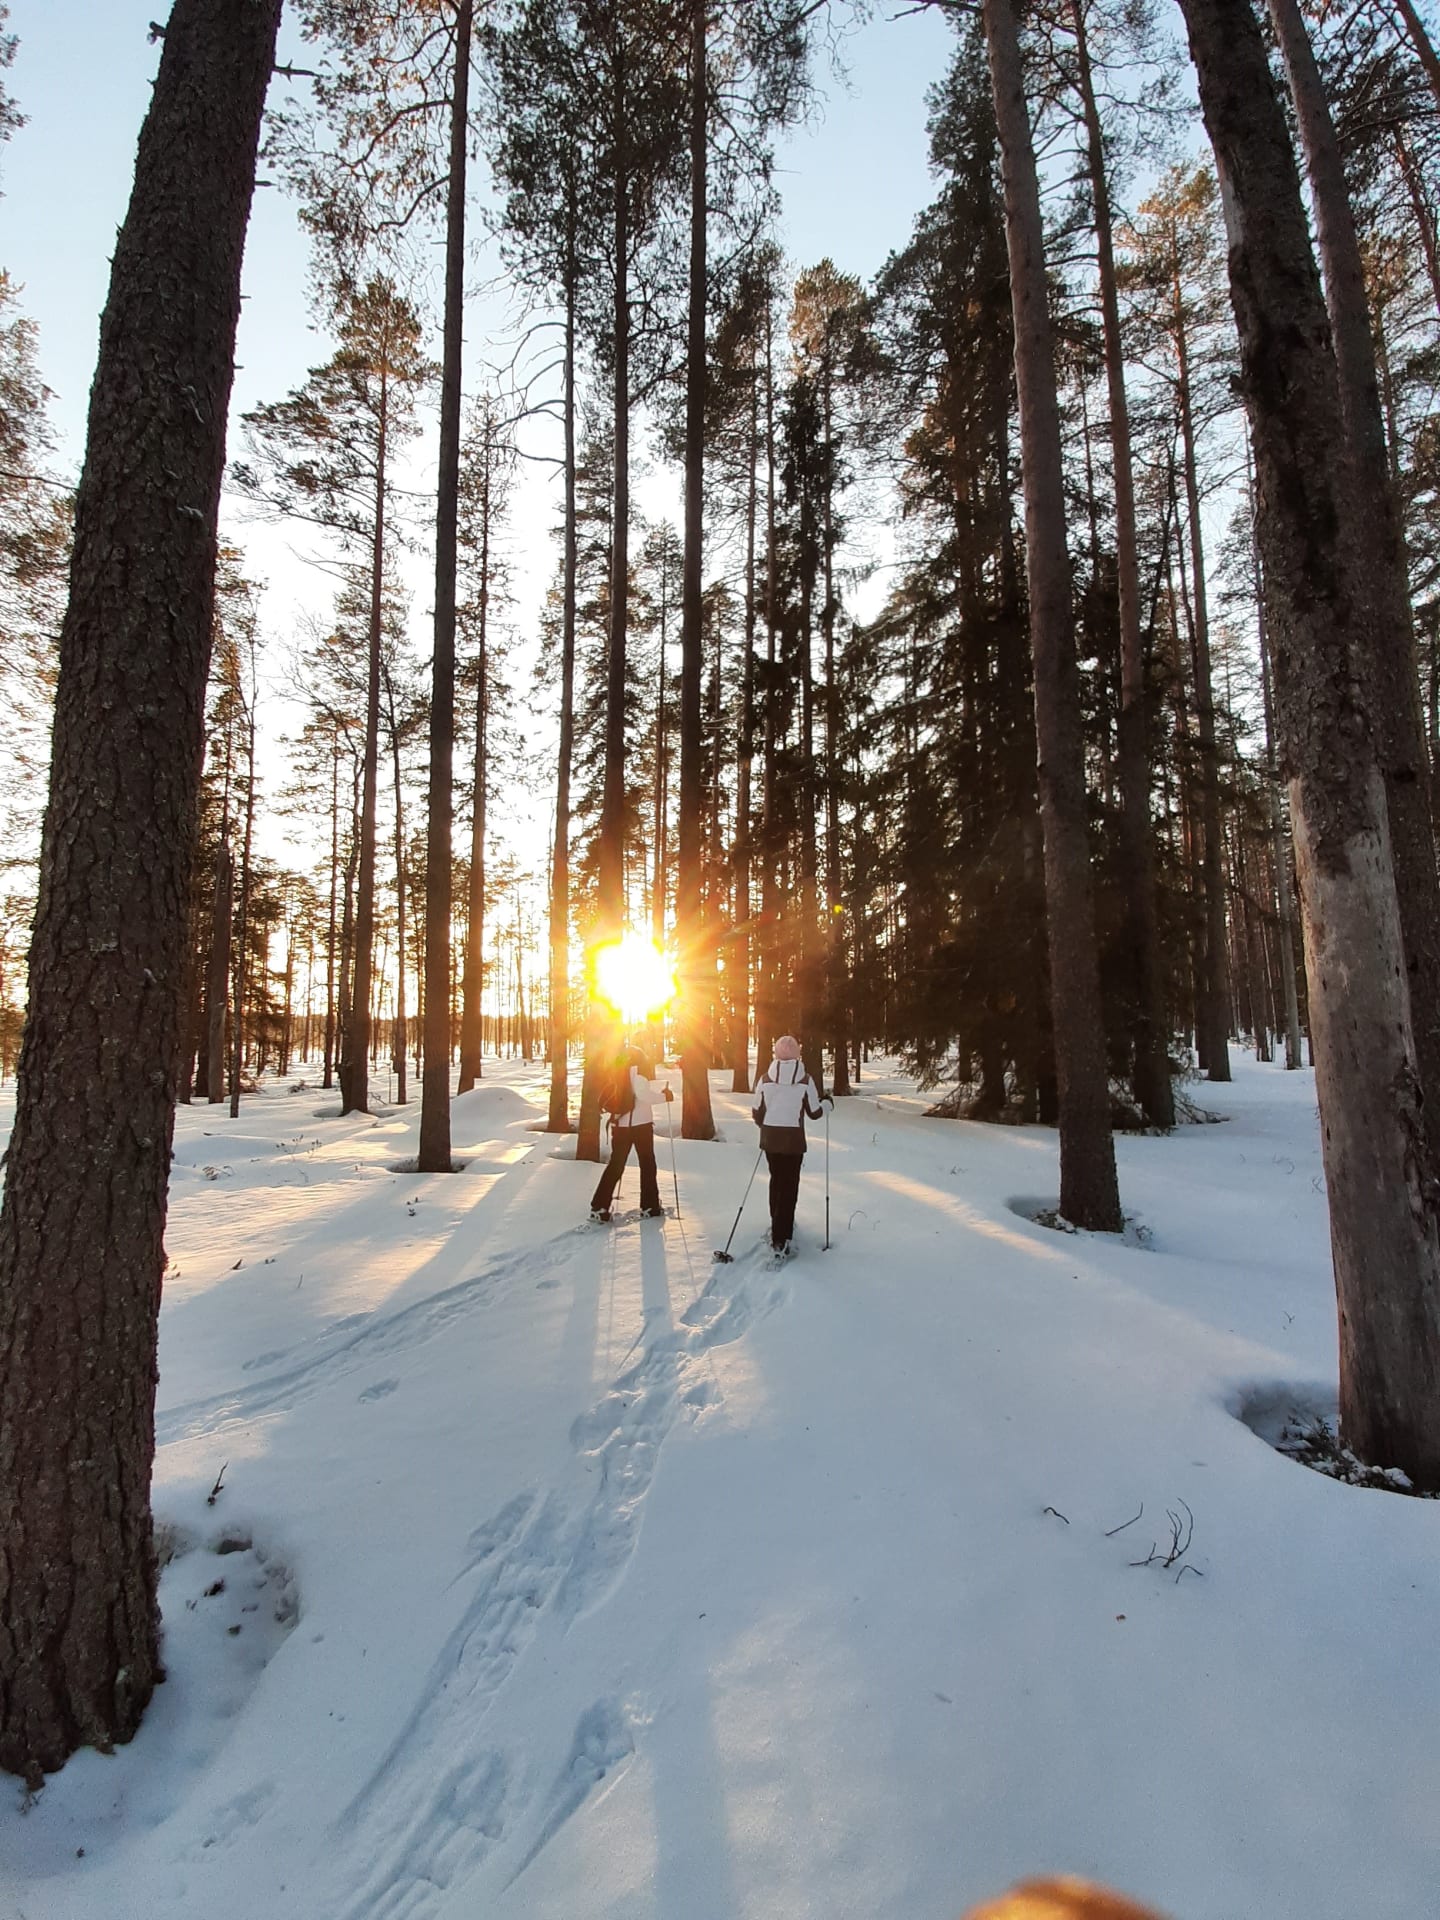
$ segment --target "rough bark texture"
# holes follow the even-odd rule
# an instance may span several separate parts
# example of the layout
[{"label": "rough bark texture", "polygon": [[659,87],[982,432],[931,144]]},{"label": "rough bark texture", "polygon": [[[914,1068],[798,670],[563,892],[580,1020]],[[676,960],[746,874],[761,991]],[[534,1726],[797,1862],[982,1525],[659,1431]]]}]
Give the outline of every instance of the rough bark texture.
[{"label": "rough bark texture", "polygon": [[1428,1109],[1440,1108],[1440,882],[1437,878],[1428,764],[1402,522],[1391,477],[1361,253],[1348,197],[1343,162],[1310,41],[1295,0],[1268,0],[1290,84],[1310,178],[1327,308],[1333,337],[1346,449],[1354,479],[1341,504],[1362,503],[1364,523],[1354,546],[1367,610],[1360,631],[1367,646],[1365,679],[1384,777],[1419,1076]]},{"label": "rough bark texture", "polygon": [[457,12],[451,102],[436,531],[436,557],[427,838],[423,1058],[417,1169],[422,1172],[451,1172],[450,1087],[450,1000],[456,583],[464,308],[465,209],[469,78],[473,0],[461,0]]},{"label": "rough bark texture", "polygon": [[1070,0],[1094,210],[1104,337],[1115,503],[1117,576],[1121,649],[1121,706],[1117,734],[1130,929],[1136,964],[1133,1030],[1133,1091],[1148,1121],[1164,1129],[1174,1126],[1174,1103],[1168,1057],[1168,1033],[1158,916],[1150,793],[1146,681],[1130,428],[1113,240],[1113,222],[1100,117],[1094,89],[1083,0]]},{"label": "rough bark texture", "polygon": [[1257,541],[1254,554],[1255,585],[1266,751],[1268,810],[1277,899],[1278,941],[1287,1071],[1297,1071],[1301,1065],[1300,1027],[1293,936],[1294,904],[1290,880],[1290,843],[1281,807],[1279,774],[1276,756],[1272,686],[1262,570]]},{"label": "rough bark texture", "polygon": [[1258,533],[1265,573],[1281,764],[1289,783],[1306,946],[1309,1004],[1339,1312],[1341,1426],[1346,1443],[1368,1462],[1401,1467],[1423,1488],[1440,1489],[1440,1266],[1433,1167],[1420,1101],[1383,784],[1375,735],[1362,693],[1364,604],[1340,493],[1345,468],[1333,457],[1344,436],[1336,368],[1287,129],[1250,0],[1182,0],[1207,128],[1216,154],[1230,243],[1230,278],[1257,463]]},{"label": "rough bark texture", "polygon": [[138,153],[134,189],[114,255],[77,504],[69,604],[62,629],[51,777],[31,959],[29,1011],[0,1227],[0,1765],[36,1780],[84,1743],[107,1747],[133,1735],[158,1675],[156,1576],[149,1498],[163,1237],[213,601],[216,528],[244,244],[263,101],[273,59],[281,0],[176,0]]},{"label": "rough bark texture", "polygon": [[692,0],[690,81],[691,97],[691,198],[687,352],[679,786],[676,911],[679,958],[681,1060],[683,1084],[682,1137],[712,1140],[715,1134],[709,1083],[709,1024],[713,1009],[715,970],[703,923],[702,868],[704,837],[704,750],[702,738],[702,592],[707,270],[706,265],[707,81],[705,0]]},{"label": "rough bark texture", "polygon": [[1079,1227],[1118,1232],[1122,1222],[1109,1117],[1109,1093],[1096,950],[1069,562],[1066,543],[1062,454],[1038,187],[1015,19],[1010,0],[984,0],[984,19],[1001,154],[1015,334],[1041,813],[1060,1135],[1061,1212]]}]

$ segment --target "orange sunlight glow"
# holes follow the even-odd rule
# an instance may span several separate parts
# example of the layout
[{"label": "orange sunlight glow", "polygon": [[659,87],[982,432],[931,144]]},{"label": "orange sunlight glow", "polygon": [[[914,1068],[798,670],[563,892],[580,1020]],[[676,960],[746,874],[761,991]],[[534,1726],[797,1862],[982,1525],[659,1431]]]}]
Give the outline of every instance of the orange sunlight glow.
[{"label": "orange sunlight glow", "polygon": [[627,933],[620,941],[598,948],[593,959],[596,990],[625,1020],[632,1021],[661,1010],[675,998],[677,987],[673,962],[649,940],[639,934]]}]

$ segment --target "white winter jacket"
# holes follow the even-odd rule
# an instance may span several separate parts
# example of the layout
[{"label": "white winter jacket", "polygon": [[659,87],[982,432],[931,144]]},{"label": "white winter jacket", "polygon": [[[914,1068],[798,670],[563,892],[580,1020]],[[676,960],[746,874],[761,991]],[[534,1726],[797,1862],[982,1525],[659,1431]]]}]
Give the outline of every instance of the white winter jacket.
[{"label": "white winter jacket", "polygon": [[752,1098],[752,1114],[761,1129],[761,1145],[766,1151],[804,1153],[806,1149],[804,1118],[820,1119],[823,1112],[819,1090],[802,1061],[773,1060],[755,1088]]},{"label": "white winter jacket", "polygon": [[629,1069],[632,1094],[632,1107],[627,1111],[614,1116],[615,1127],[633,1128],[654,1123],[654,1103],[665,1099],[665,1090],[661,1081],[648,1079],[633,1065]]}]

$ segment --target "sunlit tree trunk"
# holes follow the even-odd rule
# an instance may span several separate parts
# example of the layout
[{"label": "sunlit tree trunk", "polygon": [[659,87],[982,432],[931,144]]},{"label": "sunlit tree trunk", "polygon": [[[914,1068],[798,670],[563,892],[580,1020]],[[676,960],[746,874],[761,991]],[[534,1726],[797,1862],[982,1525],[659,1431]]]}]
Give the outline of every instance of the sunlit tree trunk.
[{"label": "sunlit tree trunk", "polygon": [[1340,1414],[1343,1440],[1366,1462],[1402,1468],[1421,1489],[1440,1490],[1440,1264],[1434,1168],[1418,1081],[1380,755],[1365,697],[1364,603],[1348,512],[1339,383],[1288,132],[1250,0],[1181,0],[1226,208],[1231,286],[1257,467],[1258,532],[1265,575],[1282,767],[1289,780],[1307,955],[1308,998],[1340,1323]]},{"label": "sunlit tree trunk", "polygon": [[1440,883],[1437,879],[1428,764],[1403,531],[1398,501],[1392,484],[1362,259],[1338,142],[1308,34],[1295,0],[1268,0],[1290,85],[1311,185],[1312,205],[1339,382],[1339,397],[1353,481],[1342,506],[1363,513],[1363,529],[1355,547],[1367,612],[1359,631],[1366,640],[1366,689],[1376,727],[1386,794],[1419,1074],[1427,1105],[1440,1109]]}]

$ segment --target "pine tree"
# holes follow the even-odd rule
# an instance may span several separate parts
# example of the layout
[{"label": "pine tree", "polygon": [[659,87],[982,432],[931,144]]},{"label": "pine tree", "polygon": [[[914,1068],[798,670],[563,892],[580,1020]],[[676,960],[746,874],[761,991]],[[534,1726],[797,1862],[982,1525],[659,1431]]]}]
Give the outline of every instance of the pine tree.
[{"label": "pine tree", "polygon": [[366,553],[369,585],[369,661],[366,686],[362,814],[350,1000],[342,1010],[341,1083],[343,1112],[367,1110],[375,899],[381,651],[394,457],[414,431],[415,396],[433,378],[433,365],[421,354],[419,317],[390,280],[377,275],[361,292],[342,296],[336,353],[287,399],[255,409],[244,417],[251,458],[234,469],[241,490],[283,515],[308,520],[336,534],[346,554]]},{"label": "pine tree", "polygon": [[[261,112],[274,58],[280,0],[237,8],[217,0],[175,0],[139,148],[134,187],[113,260],[77,504],[70,598],[61,639],[51,779],[30,974],[30,1005],[0,1223],[0,1751],[0,1764],[36,1783],[84,1742],[106,1747],[133,1736],[158,1675],[156,1575],[150,1507],[157,1316],[183,997],[183,968],[213,597],[216,529],[244,240],[254,183]],[[138,408],[150,425],[139,447],[132,428]]]}]

